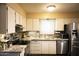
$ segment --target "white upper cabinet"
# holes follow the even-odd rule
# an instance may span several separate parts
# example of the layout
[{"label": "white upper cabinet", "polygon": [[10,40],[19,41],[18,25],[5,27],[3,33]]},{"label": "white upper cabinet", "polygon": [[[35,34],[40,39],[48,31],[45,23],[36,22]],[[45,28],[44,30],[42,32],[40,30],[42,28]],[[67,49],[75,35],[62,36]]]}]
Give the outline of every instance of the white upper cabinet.
[{"label": "white upper cabinet", "polygon": [[71,24],[72,22],[72,18],[64,18],[64,24]]},{"label": "white upper cabinet", "polygon": [[26,17],[22,17],[23,19],[22,24],[23,22],[23,31],[26,31]]},{"label": "white upper cabinet", "polygon": [[14,33],[15,31],[15,12],[12,8],[8,7],[8,21],[7,19],[8,23],[8,33]]},{"label": "white upper cabinet", "polygon": [[26,17],[25,17],[22,15],[16,12],[16,24],[22,25],[24,27],[23,30],[24,31],[26,31]]},{"label": "white upper cabinet", "polygon": [[7,4],[1,4],[0,7],[0,26],[1,24],[0,29],[0,33],[4,34],[7,33],[14,33],[15,31],[15,11],[11,8],[7,6],[5,5]]},{"label": "white upper cabinet", "polygon": [[57,18],[55,24],[55,30],[59,30],[60,31],[64,30],[64,19],[62,18]]},{"label": "white upper cabinet", "polygon": [[39,31],[40,26],[39,23],[40,25],[39,19],[33,19],[33,30],[35,31]]},{"label": "white upper cabinet", "polygon": [[20,23],[20,19],[19,21],[20,17],[19,13],[16,12],[16,24],[19,24]]},{"label": "white upper cabinet", "polygon": [[20,23],[18,24],[23,25],[22,21],[23,21],[22,15],[20,13],[20,18],[19,19]]},{"label": "white upper cabinet", "polygon": [[23,28],[24,26],[23,31],[26,31],[26,17],[25,17],[22,15],[16,12],[16,24],[19,24],[23,26]]},{"label": "white upper cabinet", "polygon": [[12,8],[8,6],[5,4],[0,4],[0,26],[1,24],[0,28],[0,32],[1,34],[10,33],[15,33],[15,25],[18,24],[23,25],[25,31],[26,29],[26,17],[22,17],[24,16],[20,14]]},{"label": "white upper cabinet", "polygon": [[22,15],[16,12],[16,24],[23,25],[22,22]]},{"label": "white upper cabinet", "polygon": [[40,27],[40,24],[39,19],[34,19],[30,18],[26,20],[27,31],[39,31]]},{"label": "white upper cabinet", "polygon": [[32,30],[33,25],[32,27],[33,23],[32,21],[34,20],[30,19],[27,19],[26,24],[27,28],[27,31],[32,31]]}]

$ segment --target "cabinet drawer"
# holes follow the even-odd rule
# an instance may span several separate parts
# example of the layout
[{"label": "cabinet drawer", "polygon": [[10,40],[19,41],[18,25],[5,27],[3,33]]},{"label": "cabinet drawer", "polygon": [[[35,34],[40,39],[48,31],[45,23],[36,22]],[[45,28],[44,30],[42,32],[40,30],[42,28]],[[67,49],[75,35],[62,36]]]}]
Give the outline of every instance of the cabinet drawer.
[{"label": "cabinet drawer", "polygon": [[30,53],[33,54],[41,54],[41,50],[31,50]]},{"label": "cabinet drawer", "polygon": [[30,46],[40,46],[42,44],[30,44]]},{"label": "cabinet drawer", "polygon": [[40,50],[42,48],[40,47],[30,47],[30,50]]},{"label": "cabinet drawer", "polygon": [[30,45],[30,47],[40,47],[42,45]]},{"label": "cabinet drawer", "polygon": [[34,49],[38,48],[37,49],[41,48],[41,45],[30,45],[30,48],[32,49],[36,48]]},{"label": "cabinet drawer", "polygon": [[41,44],[41,41],[31,41],[30,44]]}]

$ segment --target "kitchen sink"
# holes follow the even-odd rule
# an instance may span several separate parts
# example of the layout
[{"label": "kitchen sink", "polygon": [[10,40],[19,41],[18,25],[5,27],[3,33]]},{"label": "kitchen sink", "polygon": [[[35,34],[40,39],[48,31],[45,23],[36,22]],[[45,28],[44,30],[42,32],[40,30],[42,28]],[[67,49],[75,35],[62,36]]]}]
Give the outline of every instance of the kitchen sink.
[{"label": "kitchen sink", "polygon": [[12,44],[15,45],[26,45],[30,43],[30,41],[20,40],[16,40],[12,41]]}]

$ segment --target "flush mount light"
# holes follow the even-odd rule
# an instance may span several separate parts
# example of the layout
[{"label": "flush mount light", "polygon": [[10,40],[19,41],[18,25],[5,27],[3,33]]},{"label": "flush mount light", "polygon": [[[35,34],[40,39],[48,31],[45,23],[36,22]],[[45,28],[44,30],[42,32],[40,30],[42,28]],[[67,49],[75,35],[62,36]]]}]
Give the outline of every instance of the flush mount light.
[{"label": "flush mount light", "polygon": [[52,11],[57,7],[54,5],[51,5],[47,6],[48,11]]}]

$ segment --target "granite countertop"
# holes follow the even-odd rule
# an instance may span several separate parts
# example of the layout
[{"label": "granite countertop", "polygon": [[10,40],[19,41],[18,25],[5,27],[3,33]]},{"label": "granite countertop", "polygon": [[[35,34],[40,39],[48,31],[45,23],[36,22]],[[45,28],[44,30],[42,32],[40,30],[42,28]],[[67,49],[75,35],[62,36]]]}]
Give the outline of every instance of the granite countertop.
[{"label": "granite countertop", "polygon": [[14,45],[4,51],[8,52],[6,51],[17,52],[23,52],[21,51],[27,47],[27,45]]},{"label": "granite countertop", "polygon": [[0,42],[2,42],[6,43],[10,40],[6,40],[2,39],[4,40],[0,40]]},{"label": "granite countertop", "polygon": [[56,41],[61,40],[61,41],[65,40],[69,40],[67,39],[57,38],[51,39],[47,39],[41,38],[37,39],[36,37],[36,39],[34,38],[30,40],[33,41]]},{"label": "granite countertop", "polygon": [[20,56],[24,56],[25,50],[25,48],[28,46],[26,45],[14,45],[9,48],[3,51],[0,52],[5,54],[6,53],[10,54],[11,53],[16,53],[14,54],[19,53]]}]

